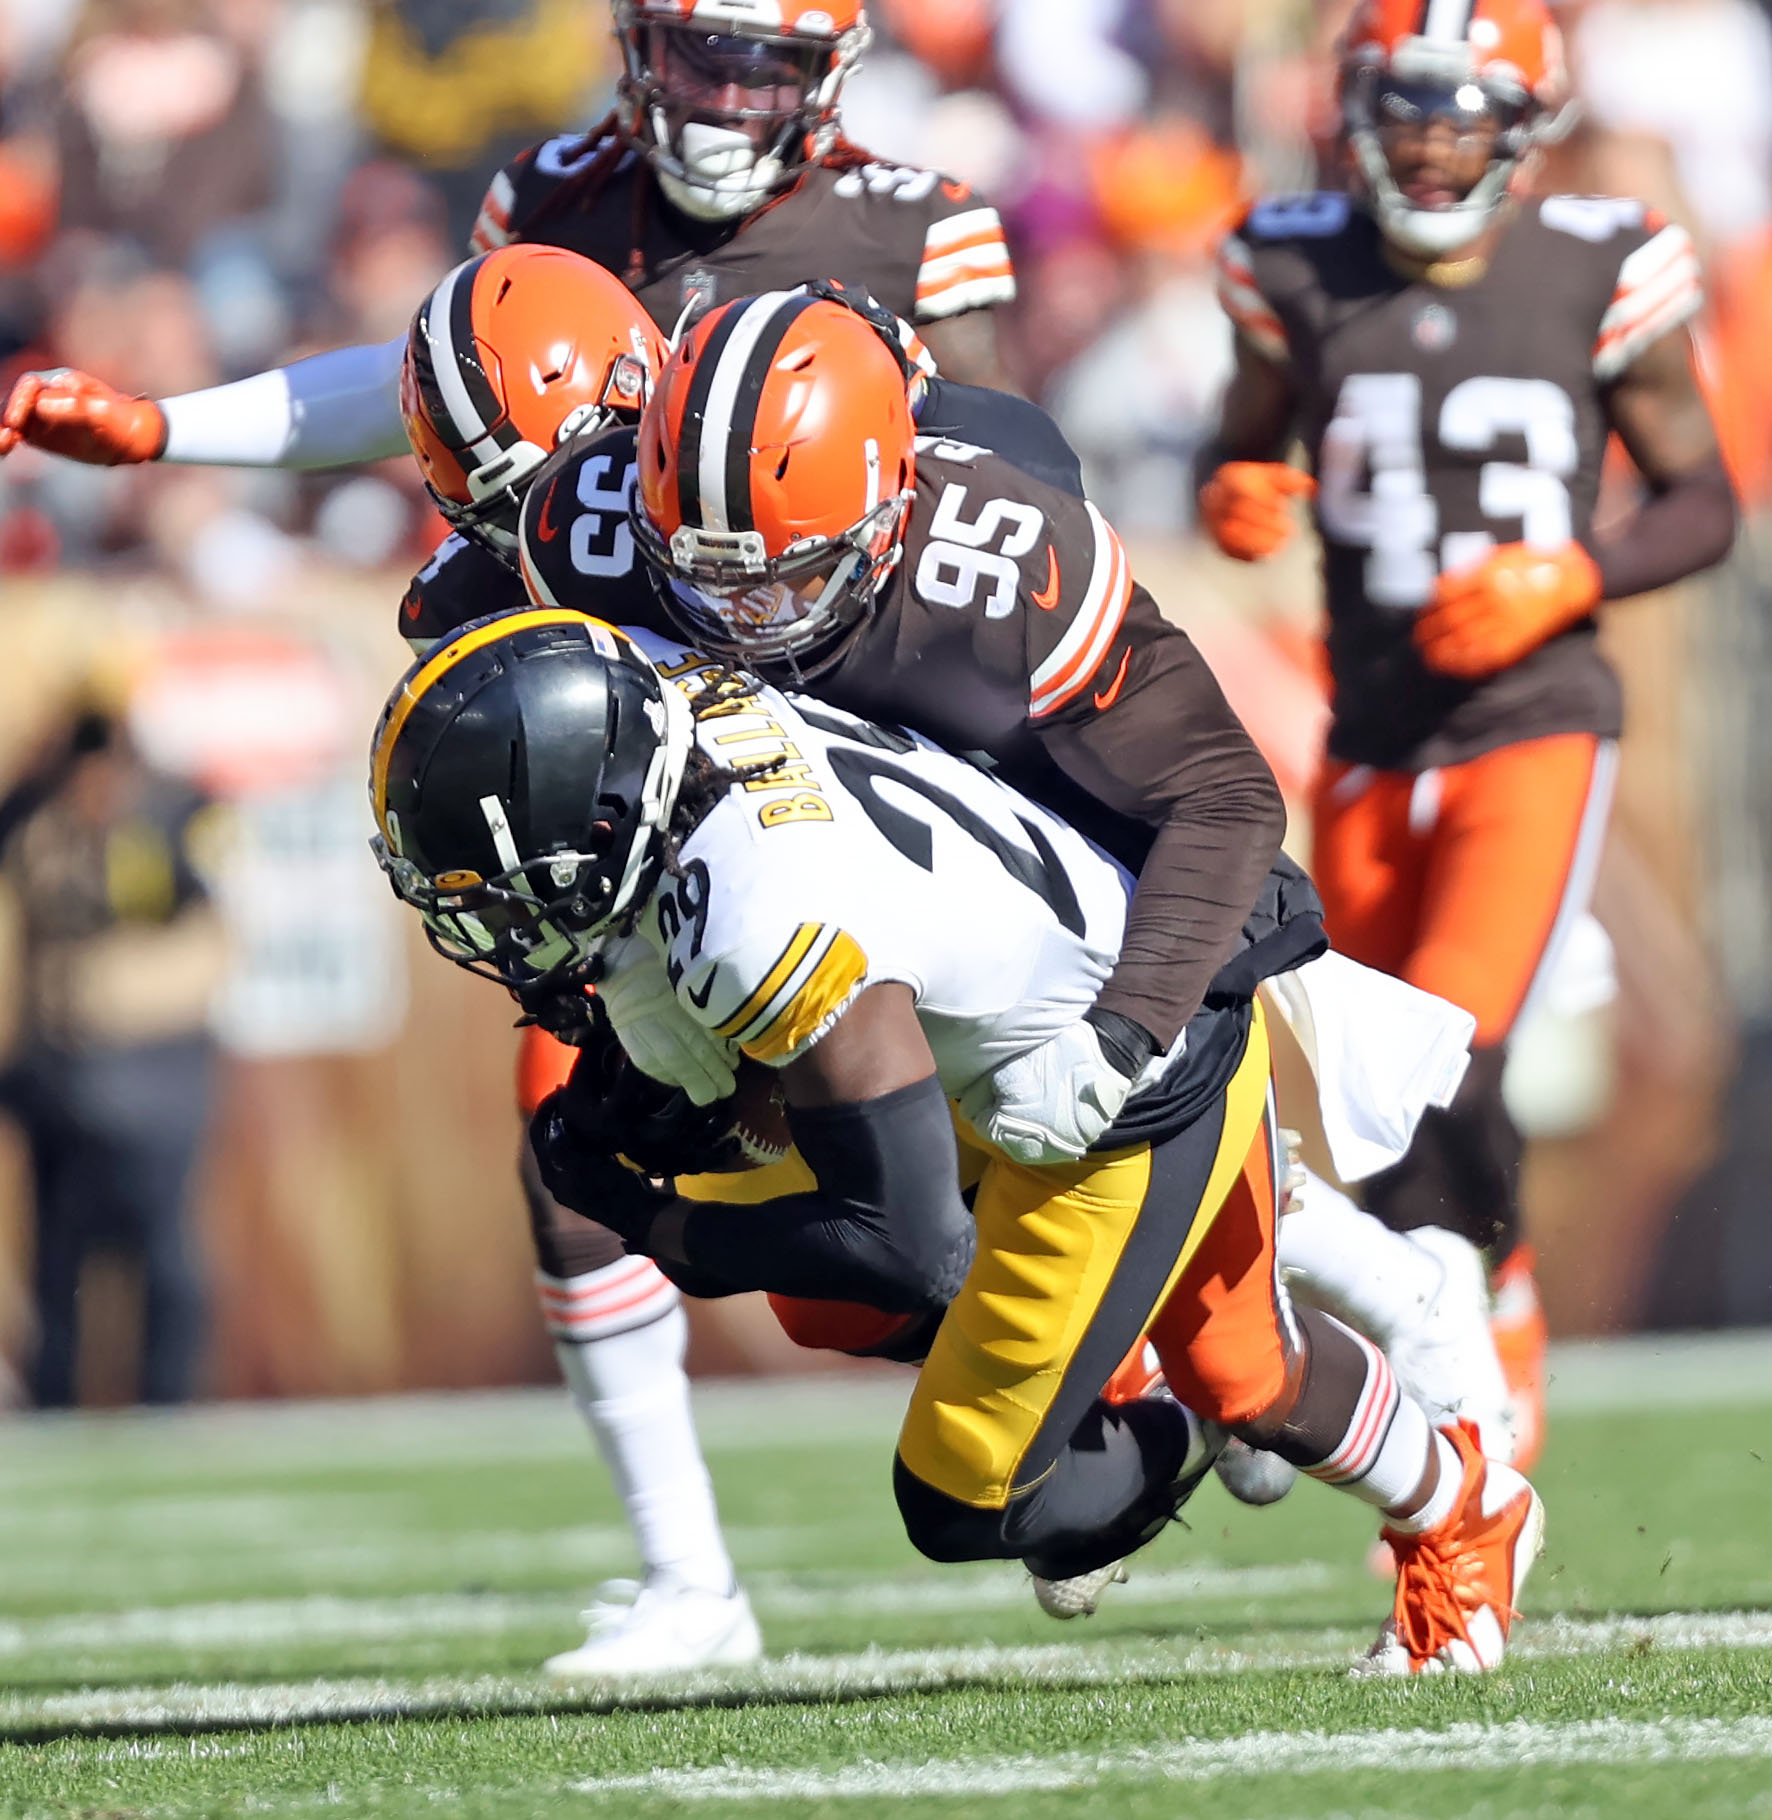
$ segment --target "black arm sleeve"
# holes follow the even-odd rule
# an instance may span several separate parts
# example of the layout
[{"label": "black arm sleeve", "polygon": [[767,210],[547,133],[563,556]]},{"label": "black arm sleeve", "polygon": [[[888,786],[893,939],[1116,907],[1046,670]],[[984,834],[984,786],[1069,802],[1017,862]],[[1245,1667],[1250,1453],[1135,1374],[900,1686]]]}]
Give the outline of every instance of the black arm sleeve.
[{"label": "black arm sleeve", "polygon": [[958,1290],[971,1263],[976,1231],[958,1188],[958,1161],[948,1106],[936,1077],[865,1102],[819,1109],[789,1108],[789,1123],[799,1151],[819,1183],[816,1191],[752,1205],[692,1202],[684,1225],[685,1283],[717,1281],[730,1291],[757,1289],[795,1296],[856,1301],[886,1312],[920,1313],[944,1308]]},{"label": "black arm sleeve", "polygon": [[1241,945],[1244,926],[1279,853],[1286,824],[1284,803],[1271,771],[1186,633],[1163,620],[1148,593],[1136,587],[1121,632],[1100,671],[1111,679],[1124,654],[1124,670],[1118,690],[1087,692],[1042,729],[1045,746],[1056,763],[1097,801],[1156,830],[1137,881],[1118,962],[1096,1004],[1135,1021],[1166,1049],[1200,1006],[1216,971]]}]

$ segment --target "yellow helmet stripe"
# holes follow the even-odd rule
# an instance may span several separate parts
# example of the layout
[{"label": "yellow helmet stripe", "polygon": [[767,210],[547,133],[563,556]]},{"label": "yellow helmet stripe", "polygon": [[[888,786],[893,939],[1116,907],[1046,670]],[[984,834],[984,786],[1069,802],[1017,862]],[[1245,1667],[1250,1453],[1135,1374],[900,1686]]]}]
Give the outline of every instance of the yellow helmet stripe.
[{"label": "yellow helmet stripe", "polygon": [[455,662],[509,634],[545,626],[600,623],[583,614],[563,609],[547,609],[505,614],[473,628],[441,647],[410,675],[388,713],[372,755],[371,798],[377,826],[386,836],[386,790],[394,747],[403,728],[424,695]]}]

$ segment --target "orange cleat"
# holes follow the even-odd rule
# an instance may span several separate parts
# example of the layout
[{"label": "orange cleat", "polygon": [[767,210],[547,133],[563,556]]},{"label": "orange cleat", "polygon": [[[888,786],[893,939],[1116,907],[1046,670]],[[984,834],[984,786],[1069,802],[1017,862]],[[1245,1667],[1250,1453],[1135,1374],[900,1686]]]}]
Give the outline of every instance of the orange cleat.
[{"label": "orange cleat", "polygon": [[1372,1676],[1446,1672],[1484,1673],[1503,1660],[1519,1593],[1543,1545],[1544,1506],[1529,1483],[1513,1468],[1483,1457],[1474,1427],[1461,1423],[1443,1430],[1457,1451],[1464,1473],[1452,1514],[1436,1529],[1415,1536],[1387,1528],[1383,1533],[1398,1563],[1398,1576],[1393,1613],[1355,1674]]},{"label": "orange cleat", "polygon": [[1535,1280],[1536,1253],[1530,1243],[1519,1242],[1491,1276],[1491,1332],[1507,1383],[1514,1442],[1513,1464],[1521,1471],[1530,1471],[1542,1451],[1545,1429],[1545,1373],[1548,1331]]}]

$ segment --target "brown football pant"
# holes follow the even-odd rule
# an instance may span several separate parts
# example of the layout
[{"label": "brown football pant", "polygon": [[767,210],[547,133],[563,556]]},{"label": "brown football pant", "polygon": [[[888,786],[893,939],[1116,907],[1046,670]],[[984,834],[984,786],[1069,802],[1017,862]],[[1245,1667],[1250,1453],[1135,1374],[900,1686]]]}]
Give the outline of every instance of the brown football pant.
[{"label": "brown football pant", "polygon": [[1589,899],[1605,833],[1617,763],[1616,743],[1576,732],[1507,745],[1461,764],[1410,774],[1330,762],[1317,785],[1312,872],[1325,903],[1330,939],[1346,955],[1455,1002],[1477,1018],[1472,1065],[1450,1108],[1428,1111],[1405,1161],[1367,1183],[1367,1206],[1395,1229],[1442,1225],[1503,1257],[1519,1238],[1518,1181],[1521,1141],[1500,1097],[1506,1039]]}]

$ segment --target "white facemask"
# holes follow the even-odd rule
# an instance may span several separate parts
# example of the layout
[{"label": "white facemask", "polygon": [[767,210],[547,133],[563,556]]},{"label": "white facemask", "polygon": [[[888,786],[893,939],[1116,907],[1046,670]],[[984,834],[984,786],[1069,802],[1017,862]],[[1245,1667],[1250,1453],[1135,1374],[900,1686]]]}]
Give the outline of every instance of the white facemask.
[{"label": "white facemask", "polygon": [[[763,205],[780,188],[785,174],[781,159],[772,153],[760,157],[752,139],[745,131],[693,120],[681,127],[675,158],[659,161],[658,182],[669,200],[685,213],[702,220],[732,219],[748,215]],[[661,145],[667,142],[663,120],[656,123]]]}]

